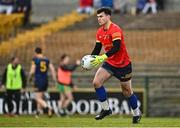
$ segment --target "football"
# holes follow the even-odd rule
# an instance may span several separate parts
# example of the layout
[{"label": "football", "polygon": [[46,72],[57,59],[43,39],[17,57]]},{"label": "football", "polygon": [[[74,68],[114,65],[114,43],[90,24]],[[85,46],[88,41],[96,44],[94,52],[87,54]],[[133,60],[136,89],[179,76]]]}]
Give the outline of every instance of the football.
[{"label": "football", "polygon": [[92,55],[85,55],[81,60],[81,64],[82,68],[83,68],[87,70],[89,70],[93,68],[90,63],[94,58]]}]

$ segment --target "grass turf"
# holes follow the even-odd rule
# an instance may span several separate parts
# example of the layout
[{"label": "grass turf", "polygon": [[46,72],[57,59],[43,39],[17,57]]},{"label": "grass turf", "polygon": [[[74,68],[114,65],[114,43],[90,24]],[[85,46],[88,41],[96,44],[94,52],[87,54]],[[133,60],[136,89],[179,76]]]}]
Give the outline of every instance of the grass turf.
[{"label": "grass turf", "polygon": [[0,127],[180,127],[180,122],[179,118],[147,118],[143,117],[140,124],[133,124],[131,123],[131,119],[130,117],[114,116],[108,117],[102,120],[98,121],[95,120],[93,116],[76,116],[78,115],[67,117],[57,117],[55,116],[51,118],[49,118],[45,116],[41,116],[38,119],[33,116],[26,116],[12,117],[8,117],[1,115],[0,118]]}]

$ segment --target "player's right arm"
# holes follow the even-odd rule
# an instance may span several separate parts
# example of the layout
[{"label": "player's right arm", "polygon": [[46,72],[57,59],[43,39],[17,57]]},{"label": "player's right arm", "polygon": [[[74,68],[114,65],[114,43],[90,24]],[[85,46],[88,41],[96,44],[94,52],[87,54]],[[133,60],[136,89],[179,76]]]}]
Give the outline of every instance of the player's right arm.
[{"label": "player's right arm", "polygon": [[94,67],[95,67],[101,63],[99,60],[103,60],[102,61],[106,59],[107,57],[104,53],[102,56],[98,56],[100,53],[102,48],[102,44],[99,39],[99,37],[102,37],[98,35],[99,31],[96,33],[96,44],[91,54],[92,55],[96,55],[94,57],[95,59],[91,61],[91,65]]},{"label": "player's right arm", "polygon": [[98,37],[99,33],[98,35],[99,31],[97,31],[96,36],[96,43],[94,48],[92,52],[91,51],[91,55],[99,55],[102,48],[102,44],[99,39],[99,35]]},{"label": "player's right arm", "polygon": [[55,69],[52,63],[49,63],[49,67],[54,81],[56,82],[56,74]]},{"label": "player's right arm", "polygon": [[96,42],[95,46],[91,54],[92,55],[99,55],[100,51],[101,51],[102,45],[100,42]]}]

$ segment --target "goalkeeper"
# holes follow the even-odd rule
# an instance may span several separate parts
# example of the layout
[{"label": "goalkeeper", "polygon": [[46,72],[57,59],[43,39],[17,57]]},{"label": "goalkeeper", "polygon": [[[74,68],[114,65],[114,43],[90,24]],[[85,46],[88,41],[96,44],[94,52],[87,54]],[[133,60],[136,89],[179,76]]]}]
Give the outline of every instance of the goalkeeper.
[{"label": "goalkeeper", "polygon": [[[96,44],[91,54],[95,56],[95,59],[91,61],[91,66],[96,67],[103,63],[96,73],[94,78],[93,83],[97,96],[101,104],[102,110],[95,118],[96,120],[100,120],[107,116],[112,114],[112,111],[108,103],[105,89],[103,85],[111,76],[113,76],[120,80],[122,91],[124,96],[127,97],[129,104],[133,111],[133,118],[132,123],[139,123],[141,118],[141,113],[137,104],[137,98],[135,94],[134,94],[131,86],[132,68],[131,62],[125,46],[124,37],[121,28],[112,22],[111,22],[110,18],[111,14],[111,10],[107,7],[103,7],[97,10],[97,16],[98,22],[101,27],[97,30],[96,37]],[[106,52],[105,54],[101,55],[98,54],[100,53],[102,46]]]}]

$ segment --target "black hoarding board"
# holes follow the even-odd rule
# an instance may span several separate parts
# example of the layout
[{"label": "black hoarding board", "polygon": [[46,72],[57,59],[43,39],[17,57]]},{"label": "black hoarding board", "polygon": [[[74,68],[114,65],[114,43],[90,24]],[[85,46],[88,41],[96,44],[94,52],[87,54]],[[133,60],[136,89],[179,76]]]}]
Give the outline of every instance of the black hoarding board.
[{"label": "black hoarding board", "polygon": [[[91,91],[87,92],[88,91],[84,92],[82,91],[80,92],[75,92],[74,95],[74,100],[70,105],[67,110],[68,113],[71,114],[75,114],[75,113],[83,115],[90,114],[96,114],[100,112],[101,111],[101,107],[95,93]],[[111,91],[109,92],[108,93],[108,99],[111,109],[112,107],[113,113],[114,114],[127,114],[127,115],[131,114],[131,110],[128,104],[128,102],[126,98],[122,95],[122,93],[115,91]],[[34,92],[27,92],[21,95],[20,107],[19,110],[20,114],[35,114],[36,112],[36,103],[34,99],[35,95]],[[58,108],[59,93],[55,92],[47,92],[49,93],[45,93],[45,98],[48,104],[53,110],[55,114],[58,114],[58,111],[62,111],[62,110]],[[5,93],[4,92],[0,92],[0,114],[3,114],[9,111],[7,105],[4,100]],[[138,105],[139,105],[142,112],[143,112],[144,102],[143,104],[144,99],[143,95],[144,97],[143,91],[138,91],[140,92],[135,92],[138,98]],[[17,108],[16,109],[16,104],[13,100],[13,112],[15,112]]]}]

